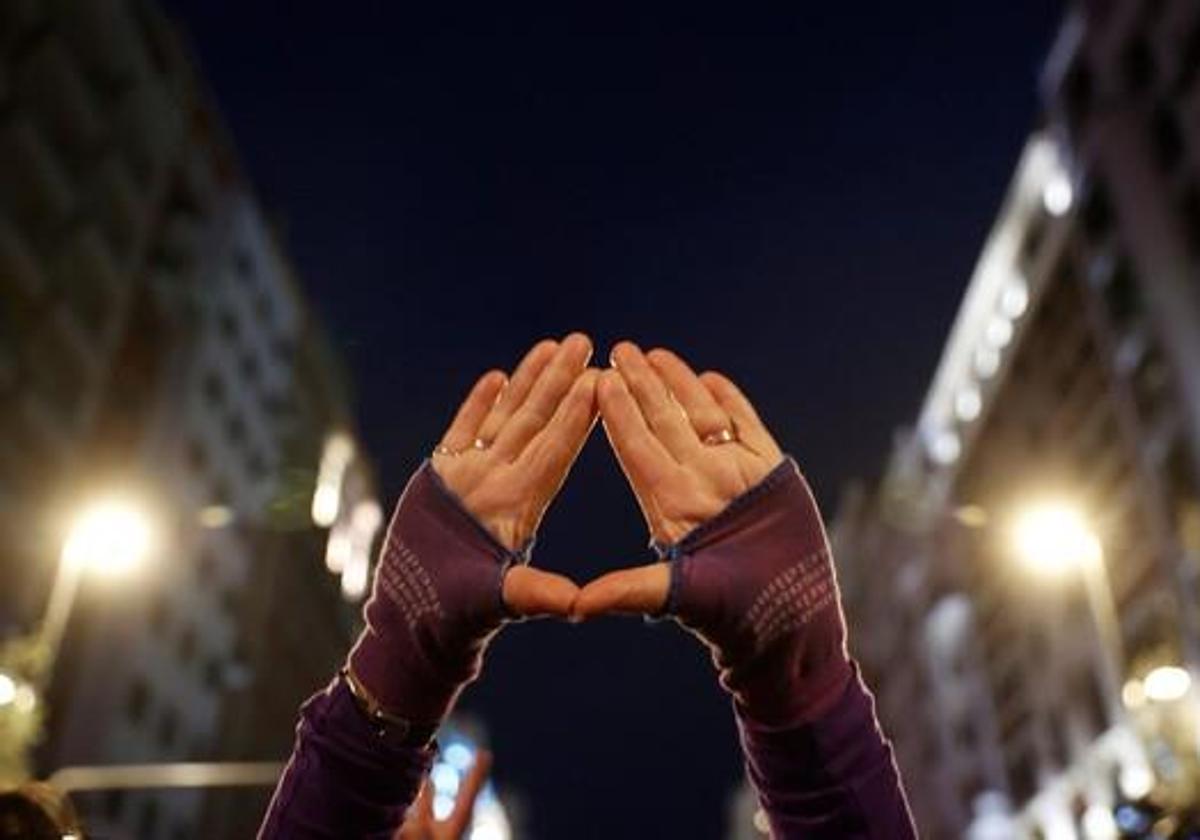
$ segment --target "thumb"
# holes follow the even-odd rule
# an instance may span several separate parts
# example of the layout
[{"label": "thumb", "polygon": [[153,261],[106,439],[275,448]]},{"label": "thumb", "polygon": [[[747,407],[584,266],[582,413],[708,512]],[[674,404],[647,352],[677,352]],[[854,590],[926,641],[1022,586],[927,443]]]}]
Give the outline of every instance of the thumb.
[{"label": "thumb", "polygon": [[571,613],[572,620],[581,620],[612,613],[629,613],[654,614],[662,610],[666,603],[670,585],[670,564],[660,562],[642,566],[610,572],[586,584],[579,593]]},{"label": "thumb", "polygon": [[506,574],[503,581],[502,593],[504,602],[511,612],[522,617],[551,615],[565,618],[569,616],[579,589],[575,583],[564,576],[525,565],[514,565]]}]

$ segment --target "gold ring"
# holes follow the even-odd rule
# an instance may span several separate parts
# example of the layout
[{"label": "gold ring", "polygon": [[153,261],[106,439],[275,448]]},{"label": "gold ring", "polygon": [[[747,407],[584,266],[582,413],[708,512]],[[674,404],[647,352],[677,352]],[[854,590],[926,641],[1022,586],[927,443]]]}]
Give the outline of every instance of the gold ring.
[{"label": "gold ring", "polygon": [[461,454],[461,450],[455,450],[444,444],[440,444],[435,447],[433,454],[438,455],[449,457],[454,457]]},{"label": "gold ring", "polygon": [[492,442],[477,437],[472,444],[472,448],[479,451],[485,451],[490,448]]},{"label": "gold ring", "polygon": [[707,435],[701,440],[705,445],[714,446],[735,442],[737,438],[735,434],[731,429],[723,428],[716,432]]}]

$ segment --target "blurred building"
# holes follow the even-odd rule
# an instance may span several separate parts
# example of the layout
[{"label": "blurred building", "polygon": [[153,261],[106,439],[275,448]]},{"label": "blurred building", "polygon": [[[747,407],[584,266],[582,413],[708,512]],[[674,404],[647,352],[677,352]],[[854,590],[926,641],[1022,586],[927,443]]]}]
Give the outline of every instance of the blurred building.
[{"label": "blurred building", "polygon": [[[114,586],[83,582],[50,692],[51,734],[40,755],[43,769],[94,763],[283,758],[290,747],[296,706],[333,673],[351,638],[366,580],[370,543],[382,519],[368,468],[354,442],[345,380],[298,286],[282,240],[255,197],[176,28],[147,0],[12,1],[0,4],[0,395],[0,529],[7,537],[0,559],[0,640],[37,629],[53,581],[66,519],[77,502],[111,487],[133,488],[153,504],[160,545],[149,571]],[[251,836],[270,791],[241,795],[194,792],[92,795],[81,802],[94,827],[116,837],[161,838]],[[312,505],[319,474],[325,488],[320,512]],[[339,537],[328,541],[313,519]],[[322,557],[341,580],[322,571]]]},{"label": "blurred building", "polygon": [[[1156,667],[1200,667],[1200,81],[1200,7],[1193,2],[1109,1],[1076,5],[1068,12],[1043,74],[1045,125],[1029,140],[975,269],[915,426],[900,432],[879,484],[847,493],[833,530],[844,594],[854,629],[852,644],[877,695],[924,837],[1114,837],[1113,806],[1148,794],[1176,801],[1195,793],[1196,692],[1156,704],[1147,699],[1142,679]],[[1017,563],[1010,527],[1022,507],[1049,498],[1068,499],[1082,511],[1103,552],[1099,578],[1073,568],[1051,577]],[[1117,606],[1115,628],[1102,615],[1107,597]]]}]

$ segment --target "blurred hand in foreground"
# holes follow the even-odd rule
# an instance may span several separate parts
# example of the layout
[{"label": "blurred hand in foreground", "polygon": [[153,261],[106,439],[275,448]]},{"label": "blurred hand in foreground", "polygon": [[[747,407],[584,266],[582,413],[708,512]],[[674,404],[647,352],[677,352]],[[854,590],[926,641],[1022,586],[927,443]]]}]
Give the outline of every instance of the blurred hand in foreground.
[{"label": "blurred hand in foreground", "polygon": [[485,783],[492,764],[491,753],[480,751],[475,754],[474,762],[460,785],[452,811],[444,820],[436,819],[433,808],[434,794],[431,781],[427,778],[423,784],[418,798],[409,810],[403,824],[395,836],[395,840],[462,840],[470,827],[475,803]]}]

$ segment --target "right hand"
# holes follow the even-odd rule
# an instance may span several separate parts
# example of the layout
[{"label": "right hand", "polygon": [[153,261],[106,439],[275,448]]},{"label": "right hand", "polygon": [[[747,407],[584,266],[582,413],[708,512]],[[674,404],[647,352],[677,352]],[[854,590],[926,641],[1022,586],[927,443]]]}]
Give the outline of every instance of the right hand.
[{"label": "right hand", "polygon": [[[596,420],[595,391],[599,372],[586,368],[593,349],[588,336],[574,332],[560,342],[545,340],[531,348],[510,378],[494,370],[481,377],[463,403],[432,457],[432,467],[469,512],[508,550],[520,549],[531,539],[545,511],[557,493]],[[515,565],[505,576],[503,598],[511,610],[518,615],[545,613],[566,615],[578,589],[569,579],[524,565]]]},{"label": "right hand", "polygon": [[[605,431],[639,503],[654,541],[672,545],[726,508],[729,503],[759,483],[783,460],[782,452],[748,400],[731,380],[719,373],[707,372],[698,376],[677,354],[661,348],[645,354],[631,342],[620,342],[612,352],[612,369],[603,372],[598,387],[598,400]],[[661,562],[606,574],[584,586],[573,610],[577,620],[612,612],[656,613],[665,605],[670,583],[670,566]]]},{"label": "right hand", "polygon": [[463,840],[471,823],[475,802],[485,783],[492,763],[491,753],[480,751],[475,754],[474,762],[460,785],[452,811],[444,820],[436,819],[433,810],[433,799],[432,782],[427,778],[423,784],[418,798],[408,811],[403,824],[396,835],[395,840]]}]

